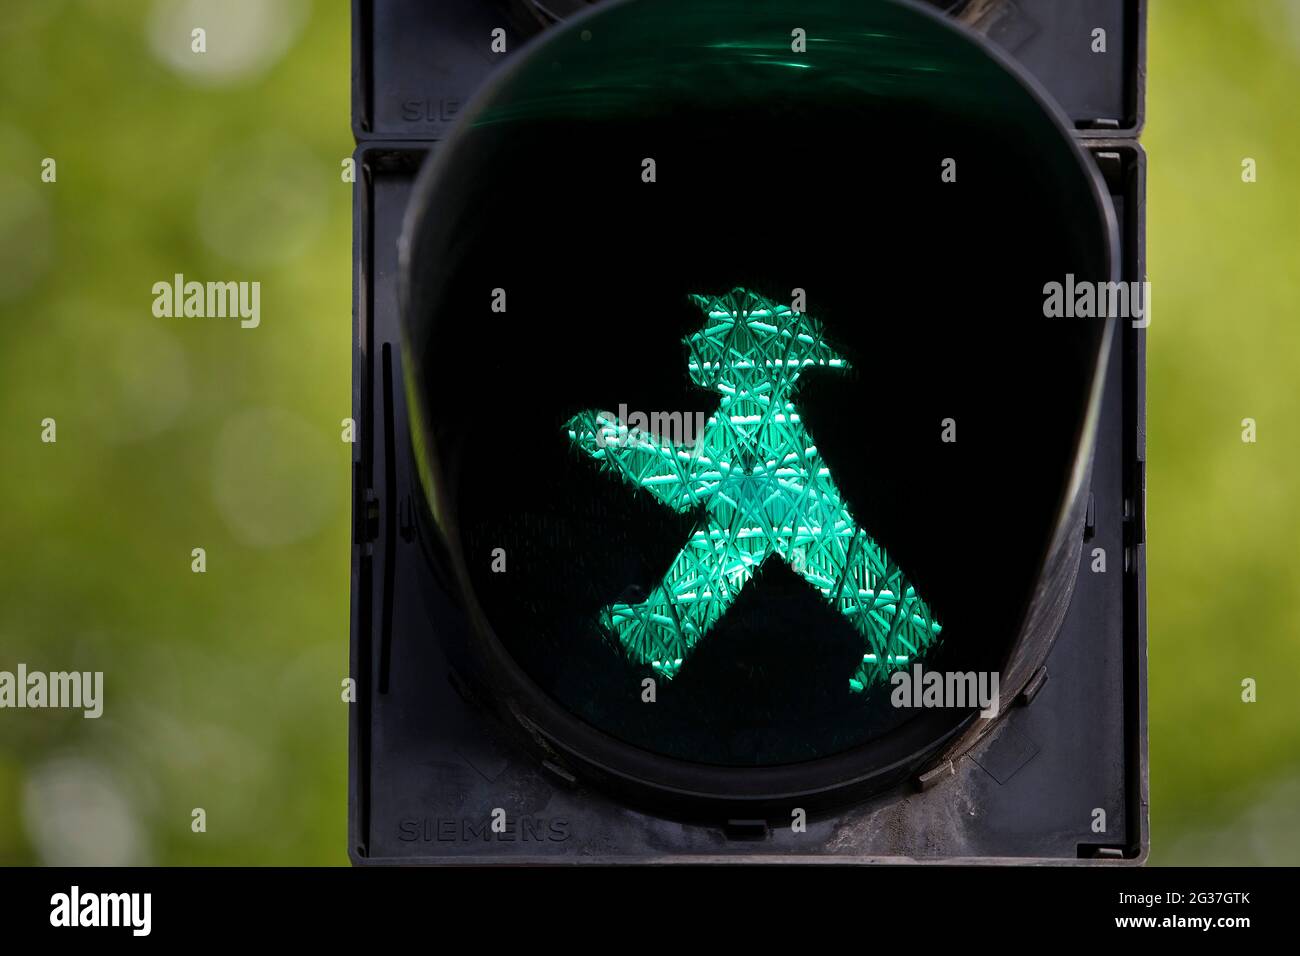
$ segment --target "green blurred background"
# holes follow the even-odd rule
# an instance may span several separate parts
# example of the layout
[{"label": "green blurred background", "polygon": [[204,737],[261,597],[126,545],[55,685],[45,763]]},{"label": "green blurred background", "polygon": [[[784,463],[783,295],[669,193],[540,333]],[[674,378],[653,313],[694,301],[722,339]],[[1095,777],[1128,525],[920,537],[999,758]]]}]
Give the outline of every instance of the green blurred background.
[{"label": "green blurred background", "polygon": [[[339,431],[350,410],[351,188],[339,175],[349,153],[349,5],[321,0],[13,0],[0,18],[0,390],[5,431],[0,464],[0,669],[105,671],[107,707],[99,721],[60,711],[0,711],[0,863],[345,864],[347,707],[339,698],[348,658],[349,449]],[[1300,376],[1300,182],[1300,122],[1300,0],[1153,0],[1149,28],[1149,267],[1155,307],[1149,342],[1149,609],[1152,863],[1300,863],[1300,581],[1300,436],[1294,411]],[[151,286],[179,271],[188,278],[262,281],[262,327],[244,331],[231,319],[154,319]],[[207,25],[209,53],[189,53],[190,26]],[[1240,702],[1241,678],[1258,680],[1258,703]],[[41,419],[57,420],[57,444],[40,442]],[[1242,418],[1258,420],[1258,443],[1241,442]],[[42,158],[57,160],[57,184],[40,182]],[[1240,181],[1242,158],[1258,161],[1258,183]],[[190,572],[193,547],[207,549],[207,573]],[[207,833],[190,831],[194,807],[207,811]]]}]

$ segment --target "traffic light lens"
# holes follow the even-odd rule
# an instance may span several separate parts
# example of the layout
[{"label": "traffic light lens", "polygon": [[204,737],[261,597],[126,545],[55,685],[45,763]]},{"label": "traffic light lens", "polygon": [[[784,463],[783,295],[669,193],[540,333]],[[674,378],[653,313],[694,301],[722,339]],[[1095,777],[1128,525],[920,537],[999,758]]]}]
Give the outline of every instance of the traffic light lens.
[{"label": "traffic light lens", "polygon": [[[430,514],[474,626],[464,644],[484,689],[554,752],[594,752],[622,778],[672,775],[665,764],[833,777],[901,774],[973,720],[971,708],[929,712],[894,705],[888,678],[899,669],[997,673],[1017,648],[1072,481],[1089,453],[1086,419],[1103,339],[1101,322],[1045,319],[1042,287],[1053,280],[1110,278],[1111,221],[1094,175],[1060,123],[1006,66],[937,18],[895,3],[633,0],[548,33],[496,81],[420,177],[406,243],[405,369]],[[806,52],[790,51],[792,28],[807,28]],[[654,421],[682,423],[676,440]],[[674,789],[704,788],[689,774]]]}]

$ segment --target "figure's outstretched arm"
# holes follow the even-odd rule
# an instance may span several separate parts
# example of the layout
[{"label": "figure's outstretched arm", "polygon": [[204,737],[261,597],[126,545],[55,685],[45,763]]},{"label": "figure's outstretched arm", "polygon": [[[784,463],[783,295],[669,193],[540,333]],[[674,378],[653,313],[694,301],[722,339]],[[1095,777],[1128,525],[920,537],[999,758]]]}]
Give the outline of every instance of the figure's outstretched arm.
[{"label": "figure's outstretched arm", "polygon": [[717,480],[717,465],[708,459],[706,444],[700,437],[691,445],[676,445],[648,432],[629,432],[616,415],[608,412],[589,410],[578,413],[565,424],[572,443],[633,486],[643,488],[677,511],[688,512],[700,505]]}]

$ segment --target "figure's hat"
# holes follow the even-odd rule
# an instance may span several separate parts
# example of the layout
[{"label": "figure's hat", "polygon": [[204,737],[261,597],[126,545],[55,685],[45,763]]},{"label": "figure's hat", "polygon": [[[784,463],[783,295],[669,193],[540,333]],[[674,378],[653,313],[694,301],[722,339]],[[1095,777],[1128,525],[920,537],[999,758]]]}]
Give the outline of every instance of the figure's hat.
[{"label": "figure's hat", "polygon": [[803,368],[812,365],[847,368],[849,364],[826,343],[822,323],[806,314],[795,312],[787,305],[775,303],[760,295],[738,287],[720,296],[690,296],[707,315],[704,327],[686,339],[691,377],[699,385],[716,390],[725,390],[741,385],[749,387],[765,382],[791,387]]}]

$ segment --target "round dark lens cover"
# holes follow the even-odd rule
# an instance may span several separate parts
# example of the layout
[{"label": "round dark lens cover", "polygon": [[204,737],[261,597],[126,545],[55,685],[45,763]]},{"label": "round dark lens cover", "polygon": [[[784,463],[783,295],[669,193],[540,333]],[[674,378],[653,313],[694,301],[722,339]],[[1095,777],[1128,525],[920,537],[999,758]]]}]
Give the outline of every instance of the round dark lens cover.
[{"label": "round dark lens cover", "polygon": [[1080,462],[1088,456],[1087,414],[1106,324],[1044,317],[1046,283],[1111,279],[1112,213],[1092,171],[1051,107],[1001,58],[933,14],[902,2],[631,0],[602,7],[546,34],[490,85],[421,178],[408,228],[405,350],[421,465],[434,518],[477,626],[481,670],[551,738],[620,775],[657,775],[678,790],[695,787],[684,768],[782,768],[778,790],[801,790],[799,779],[859,778],[919,760],[973,719],[972,706],[933,712],[898,702],[896,672],[998,673],[1018,643]]}]

